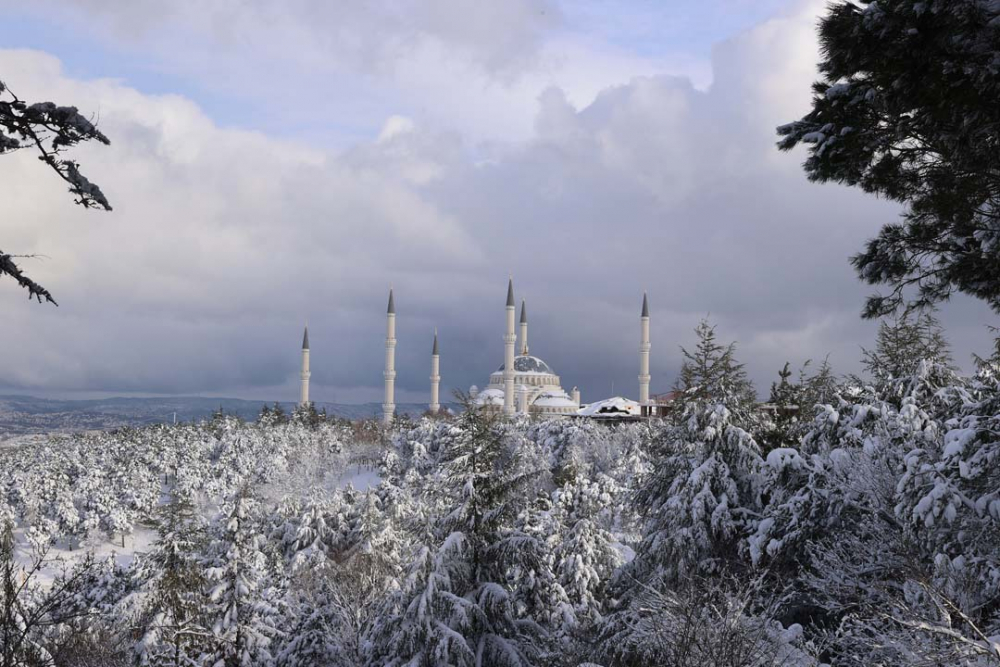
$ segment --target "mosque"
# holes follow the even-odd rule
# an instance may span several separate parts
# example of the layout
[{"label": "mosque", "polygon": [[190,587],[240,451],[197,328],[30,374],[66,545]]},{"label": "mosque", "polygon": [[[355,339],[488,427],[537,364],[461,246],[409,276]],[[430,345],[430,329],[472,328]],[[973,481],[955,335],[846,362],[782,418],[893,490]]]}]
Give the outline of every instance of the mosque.
[{"label": "mosque", "polygon": [[[528,340],[528,321],[525,300],[521,301],[519,326],[520,346],[515,329],[516,304],[512,278],[508,284],[506,307],[506,328],[504,336],[504,361],[490,376],[486,388],[481,391],[473,384],[468,396],[485,411],[513,415],[518,413],[540,418],[586,417],[598,418],[612,414],[628,417],[655,416],[663,406],[660,402],[650,399],[649,388],[651,376],[649,371],[650,339],[650,323],[648,301],[644,293],[640,318],[639,363],[639,398],[637,402],[617,397],[586,406],[582,405],[580,392],[576,386],[569,393],[563,389],[560,378],[544,360],[529,353]],[[388,297],[384,383],[383,421],[387,424],[392,423],[395,413],[395,306],[393,289]],[[436,413],[441,409],[439,391],[441,377],[438,338],[435,330],[431,355],[430,394],[429,412]],[[309,403],[309,343],[307,329],[303,338],[300,404]]]}]

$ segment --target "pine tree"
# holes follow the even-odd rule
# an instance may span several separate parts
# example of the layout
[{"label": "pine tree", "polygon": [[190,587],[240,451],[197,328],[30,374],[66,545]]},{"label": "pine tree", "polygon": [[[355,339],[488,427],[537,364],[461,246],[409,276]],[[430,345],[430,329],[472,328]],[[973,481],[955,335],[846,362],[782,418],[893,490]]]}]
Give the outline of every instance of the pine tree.
[{"label": "pine tree", "polygon": [[768,402],[777,405],[787,406],[794,405],[798,387],[788,380],[791,376],[790,363],[786,362],[783,367],[779,372],[779,381],[772,384],[770,395]]},{"label": "pine tree", "polygon": [[316,409],[314,403],[310,402],[303,406],[296,406],[291,417],[292,422],[305,425],[312,428],[317,427],[323,420],[320,414]]},{"label": "pine tree", "polygon": [[274,423],[273,416],[270,407],[266,404],[264,404],[261,409],[258,416],[257,420],[259,424],[266,426],[270,426]]},{"label": "pine tree", "polygon": [[266,663],[272,659],[270,646],[277,633],[276,626],[278,611],[275,605],[276,595],[270,587],[271,564],[262,549],[262,537],[259,532],[259,504],[247,484],[241,484],[224,508],[216,526],[205,576],[211,588],[209,592],[212,635],[208,652],[209,664],[220,667],[248,667]]},{"label": "pine tree", "polygon": [[819,26],[822,58],[819,67],[822,79],[814,84],[813,108],[804,118],[778,128],[782,151],[803,143],[810,146],[805,168],[810,180],[844,183],[907,205],[902,222],[888,223],[852,261],[860,277],[871,285],[887,285],[891,293],[869,298],[864,313],[867,318],[890,314],[908,301],[921,306],[945,300],[956,290],[982,299],[1000,312],[1000,226],[1000,168],[994,130],[1000,123],[1000,83],[996,77],[997,23],[1000,11],[996,4],[979,0],[839,0],[831,3]]},{"label": "pine tree", "polygon": [[296,622],[279,657],[279,664],[291,667],[318,664],[352,666],[363,664],[365,641],[370,633],[380,605],[389,592],[397,589],[407,541],[384,511],[379,493],[370,490],[360,500],[357,512],[349,518],[349,533],[345,540],[350,546],[326,559],[314,558],[309,567],[300,567],[295,577],[292,604]]},{"label": "pine tree", "polygon": [[925,400],[930,398],[938,388],[954,384],[957,378],[948,343],[944,335],[942,327],[932,312],[926,311],[917,312],[907,311],[900,316],[881,320],[878,330],[875,350],[863,349],[863,365],[880,397],[900,407],[905,396],[922,393]]},{"label": "pine tree", "polygon": [[[807,422],[814,416],[815,406],[826,404],[834,401],[838,388],[838,381],[829,362],[829,357],[825,357],[814,374],[807,376],[800,376],[800,385],[802,390],[801,407],[800,413],[803,422]],[[807,361],[803,368],[803,374],[810,362]]]},{"label": "pine tree", "polygon": [[759,447],[748,432],[732,423],[730,412],[724,405],[706,406],[666,434],[661,453],[648,480],[636,497],[639,506],[644,509],[646,526],[639,556],[633,563],[636,577],[643,581],[670,580],[692,574],[713,574],[737,563],[741,547],[741,538],[754,528],[753,517],[760,508],[761,494],[759,474],[762,464]]},{"label": "pine tree", "polygon": [[932,311],[907,311],[898,317],[886,318],[880,321],[874,350],[863,349],[863,367],[875,381],[899,379],[913,375],[922,361],[928,361],[951,368],[953,364],[949,345],[944,335],[943,329]]},{"label": "pine tree", "polygon": [[601,628],[600,643],[614,652],[622,664],[656,664],[668,656],[658,647],[661,639],[646,634],[649,624],[648,596],[664,596],[694,579],[729,575],[746,570],[747,537],[755,532],[763,503],[760,448],[748,432],[735,424],[725,404],[701,401],[685,406],[685,420],[662,433],[652,471],[636,494],[636,503],[643,513],[644,531],[634,560],[622,569],[617,579],[615,595],[622,600],[621,608],[606,619]]},{"label": "pine tree", "polygon": [[345,619],[340,613],[336,588],[332,573],[334,566],[327,561],[321,561],[295,575],[289,591],[288,606],[292,619],[283,647],[277,657],[276,664],[282,667],[310,667],[314,665],[326,665],[332,667],[347,667],[358,663],[338,641],[343,633],[342,623]]},{"label": "pine tree", "polygon": [[905,528],[908,543],[920,545],[921,564],[929,574],[923,581],[933,594],[946,598],[955,609],[956,625],[965,633],[980,634],[979,628],[1000,629],[1000,612],[994,602],[1000,594],[1000,499],[997,495],[998,477],[996,464],[1000,456],[1000,377],[992,366],[981,369],[968,384],[951,388],[960,398],[944,418],[938,418],[933,436],[914,441],[904,456],[901,475],[896,485],[897,501],[894,514]]},{"label": "pine tree", "polygon": [[207,537],[203,520],[189,500],[172,491],[170,501],[159,508],[157,520],[158,537],[149,556],[151,575],[144,587],[148,592],[139,621],[144,635],[135,648],[140,664],[146,665],[178,667],[192,664],[206,646],[209,630],[205,625],[204,611],[207,600],[204,596],[205,578],[199,559],[206,545]]},{"label": "pine tree", "polygon": [[274,425],[275,424],[283,424],[288,422],[289,418],[286,412],[279,402],[275,402],[271,412]]},{"label": "pine tree", "polygon": [[[76,203],[88,208],[112,210],[109,202],[99,187],[81,174],[77,161],[62,157],[65,151],[83,142],[92,141],[107,145],[110,141],[91,121],[80,113],[76,107],[57,105],[51,102],[28,103],[18,97],[4,82],[0,81],[0,156],[25,148],[38,151],[38,159],[52,169],[67,183]],[[57,304],[49,291],[26,276],[15,262],[15,256],[0,251],[0,277],[9,276],[28,291],[29,298]]]},{"label": "pine tree", "polygon": [[584,623],[591,631],[605,611],[604,591],[614,572],[625,561],[615,545],[615,539],[603,525],[607,522],[601,518],[613,501],[615,482],[603,474],[593,480],[580,476],[556,492],[558,514],[565,526],[565,534],[557,535],[554,547],[555,575],[574,609],[575,621]]},{"label": "pine tree", "polygon": [[997,371],[1000,371],[1000,334],[1000,328],[991,326],[988,329],[994,334],[994,348],[989,357],[982,357],[974,352],[973,359],[976,364],[977,369],[981,371],[991,366]]},{"label": "pine tree", "polygon": [[410,564],[400,594],[392,598],[384,618],[374,629],[369,664],[426,666],[446,664],[464,667],[487,664],[502,667],[523,667],[535,664],[544,643],[543,629],[531,618],[521,617],[505,577],[512,568],[531,569],[541,557],[537,541],[512,527],[515,518],[526,500],[524,494],[539,471],[521,468],[516,448],[507,446],[501,425],[470,406],[461,419],[465,437],[453,441],[444,455],[445,477],[441,491],[452,505],[434,529],[438,544],[421,546]]},{"label": "pine tree", "polygon": [[716,341],[715,328],[703,319],[695,329],[697,343],[693,353],[681,347],[684,359],[680,374],[674,388],[680,394],[676,400],[680,409],[674,412],[681,420],[685,419],[688,408],[706,404],[725,404],[736,422],[748,426],[754,421],[755,403],[755,391],[741,363],[737,362],[735,356],[736,342],[723,345]]},{"label": "pine tree", "polygon": [[[791,376],[790,363],[786,362],[779,372],[779,381],[772,383],[769,399],[767,403],[768,415],[768,420],[761,436],[761,445],[764,452],[774,449],[793,445],[795,441],[794,428],[799,420],[799,414],[802,409],[803,389],[802,384],[788,381]],[[805,373],[800,371],[800,378]]]}]

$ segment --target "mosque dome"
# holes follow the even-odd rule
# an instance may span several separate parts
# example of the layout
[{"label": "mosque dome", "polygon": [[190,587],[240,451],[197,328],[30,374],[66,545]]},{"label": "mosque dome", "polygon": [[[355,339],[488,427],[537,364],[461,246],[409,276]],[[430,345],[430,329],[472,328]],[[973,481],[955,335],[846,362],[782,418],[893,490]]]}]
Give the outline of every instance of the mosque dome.
[{"label": "mosque dome", "polygon": [[[514,357],[514,383],[516,395],[525,394],[529,413],[546,417],[564,416],[574,414],[580,406],[560,385],[560,378],[551,367],[541,358],[527,354],[522,354]],[[504,373],[507,364],[501,364],[491,375],[487,388],[480,392],[476,399],[479,405],[501,410],[505,401]]]},{"label": "mosque dome", "polygon": [[[521,355],[514,358],[514,369],[516,373],[538,373],[550,375],[555,375],[554,370],[545,362],[538,357],[527,355]],[[501,373],[505,370],[505,364],[501,364],[496,372]]]}]

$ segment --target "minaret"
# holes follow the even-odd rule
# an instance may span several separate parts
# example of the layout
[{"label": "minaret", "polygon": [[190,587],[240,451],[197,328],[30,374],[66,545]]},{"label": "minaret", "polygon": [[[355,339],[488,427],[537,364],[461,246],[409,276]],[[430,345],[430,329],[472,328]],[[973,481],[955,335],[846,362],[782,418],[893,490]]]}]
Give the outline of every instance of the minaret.
[{"label": "minaret", "polygon": [[638,377],[639,383],[639,404],[646,404],[649,400],[649,389],[650,377],[649,356],[651,347],[650,338],[650,321],[648,303],[645,291],[644,294],[641,315],[641,329],[639,355],[640,369],[640,373]]},{"label": "minaret", "polygon": [[395,412],[394,395],[394,381],[396,376],[394,359],[396,343],[395,332],[395,312],[393,291],[390,287],[387,316],[386,353],[384,377],[385,381],[385,396],[383,406],[383,418],[386,425],[391,424]]},{"label": "minaret", "polygon": [[437,330],[435,330],[431,359],[431,374],[430,378],[431,384],[431,399],[429,407],[429,411],[433,414],[437,414],[440,409],[439,398],[439,386],[440,382],[439,365],[439,352]]},{"label": "minaret", "polygon": [[512,281],[512,277],[509,281],[506,306],[506,332],[504,337],[505,349],[504,376],[504,414],[513,415],[515,411],[514,378],[515,372],[514,365],[516,336],[515,331],[515,302]]},{"label": "minaret", "polygon": [[528,322],[526,312],[526,307],[524,299],[522,299],[520,318],[521,349],[520,354],[525,356],[529,354],[527,334]]},{"label": "minaret", "polygon": [[301,375],[300,406],[305,406],[309,404],[309,382],[311,374],[310,371],[310,355],[308,329],[306,325],[302,347],[302,362]]}]

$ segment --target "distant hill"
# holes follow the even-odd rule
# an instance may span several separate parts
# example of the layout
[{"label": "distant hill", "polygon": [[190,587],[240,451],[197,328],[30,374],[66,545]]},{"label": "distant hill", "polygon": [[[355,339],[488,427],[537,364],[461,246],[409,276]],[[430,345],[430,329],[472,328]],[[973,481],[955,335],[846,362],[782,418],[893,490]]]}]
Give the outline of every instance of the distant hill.
[{"label": "distant hill", "polygon": [[[119,397],[104,399],[74,400],[45,399],[28,396],[2,395],[0,399],[0,438],[29,434],[99,430],[159,423],[178,421],[195,421],[209,417],[220,408],[227,414],[236,415],[248,420],[257,418],[264,401],[224,398],[190,397],[130,398]],[[347,404],[316,402],[317,411],[325,409],[328,414],[349,419],[363,419],[381,414],[381,403]],[[426,409],[426,404],[397,404],[397,413],[415,416],[421,415]],[[296,406],[291,402],[280,402],[287,412]]]}]

